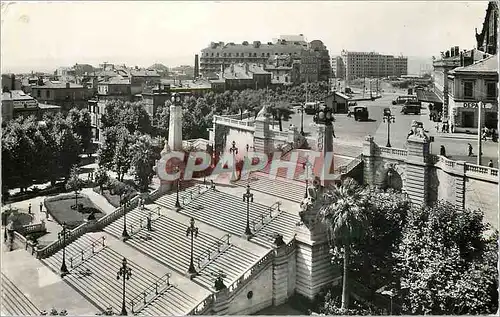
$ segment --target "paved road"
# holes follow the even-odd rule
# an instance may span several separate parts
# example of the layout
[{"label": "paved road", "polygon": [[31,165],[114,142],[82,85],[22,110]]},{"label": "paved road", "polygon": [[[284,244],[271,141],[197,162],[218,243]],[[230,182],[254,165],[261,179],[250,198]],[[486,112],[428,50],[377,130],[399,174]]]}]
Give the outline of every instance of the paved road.
[{"label": "paved road", "polygon": [[[444,145],[446,149],[447,155],[456,160],[464,160],[470,163],[476,163],[477,159],[475,156],[471,157],[467,157],[467,143],[471,143],[476,154],[477,152],[477,140],[474,136],[443,133],[437,133],[435,126],[437,125],[429,120],[429,111],[425,105],[420,115],[404,115],[400,113],[401,109],[400,105],[393,106],[391,101],[399,95],[404,94],[404,91],[395,92],[392,91],[383,93],[383,97],[374,101],[364,101],[358,102],[358,105],[363,105],[368,107],[370,121],[364,122],[358,122],[344,114],[338,114],[334,116],[336,120],[334,124],[335,134],[337,138],[334,140],[354,145],[361,146],[365,138],[369,134],[374,136],[376,143],[380,145],[385,146],[387,142],[387,124],[383,122],[382,117],[383,109],[389,107],[395,116],[395,123],[391,124],[390,131],[390,142],[393,148],[405,148],[407,135],[410,130],[411,122],[415,120],[423,122],[425,130],[427,130],[429,135],[435,137],[435,141],[431,146],[431,152],[434,154],[439,154],[440,146]],[[490,159],[494,161],[494,166],[498,168],[498,144],[490,140],[483,143],[483,158],[482,162],[485,166]],[[301,123],[301,114],[297,111],[292,117],[290,121],[283,124],[284,129],[291,123],[300,129]],[[304,131],[309,134],[312,132],[311,125],[313,121],[313,116],[304,114]]]}]

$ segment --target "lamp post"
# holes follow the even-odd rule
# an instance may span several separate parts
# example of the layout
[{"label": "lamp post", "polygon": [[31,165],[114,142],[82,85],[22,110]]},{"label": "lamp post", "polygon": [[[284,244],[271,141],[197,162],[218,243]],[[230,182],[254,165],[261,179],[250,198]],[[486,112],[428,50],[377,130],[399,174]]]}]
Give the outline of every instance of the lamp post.
[{"label": "lamp post", "polygon": [[231,180],[234,181],[236,180],[235,169],[236,161],[235,157],[238,153],[238,149],[235,144],[235,141],[232,141],[232,146],[229,150],[233,157],[233,166],[232,171]]},{"label": "lamp post", "polygon": [[181,101],[181,96],[177,93],[172,93],[171,98],[171,100],[172,104],[177,105],[179,105]]},{"label": "lamp post", "polygon": [[122,205],[123,210],[124,214],[124,218],[123,227],[122,237],[123,241],[127,240],[130,236],[128,232],[127,233],[126,222],[126,214],[127,202],[128,201],[122,202],[122,196],[127,194],[121,192],[120,197],[120,202]]},{"label": "lamp post", "polygon": [[117,273],[117,280],[123,279],[122,290],[122,304],[121,315],[127,315],[127,311],[125,305],[126,284],[126,280],[129,280],[132,275],[132,269],[128,266],[126,258],[123,258],[122,263],[122,265]]},{"label": "lamp post", "polygon": [[[181,181],[180,176],[179,178],[176,183],[177,183],[176,190],[176,198],[175,207],[179,209],[181,206],[179,200],[179,190]],[[177,174],[180,170],[180,169],[177,165],[174,169],[174,170]]]},{"label": "lamp post", "polygon": [[299,109],[298,110],[301,114],[301,126],[300,133],[303,137],[304,135],[303,125],[304,117],[304,110],[305,112],[304,104],[301,104]]},{"label": "lamp post", "polygon": [[383,122],[386,122],[387,124],[387,142],[386,147],[391,147],[390,140],[390,127],[391,123],[395,123],[395,116],[391,114],[391,112],[389,108],[388,110],[384,110],[383,118]]},{"label": "lamp post", "polygon": [[246,193],[243,194],[243,201],[247,203],[246,221],[246,225],[245,234],[247,236],[247,240],[252,234],[252,232],[250,228],[249,221],[249,206],[250,202],[253,202],[253,196],[255,196],[251,193],[250,192],[250,185],[248,184],[247,186]]},{"label": "lamp post", "polygon": [[190,265],[188,271],[188,273],[192,276],[196,274],[197,274],[193,261],[193,248],[194,238],[197,237],[199,231],[197,227],[195,227],[195,221],[193,217],[191,217],[190,224],[186,231],[186,234],[187,238],[190,234],[191,235],[190,240],[191,238],[190,251]]},{"label": "lamp post", "polygon": [[67,268],[65,258],[66,238],[67,230],[67,226],[65,222],[63,222],[62,225],[62,230],[59,234],[59,238],[60,238],[62,234],[63,242],[63,251],[62,264],[60,270],[60,276],[63,277],[69,273],[68,269]]},{"label": "lamp post", "polygon": [[309,163],[308,158],[306,158],[306,162],[302,163],[303,169],[304,169],[306,173],[306,178],[305,180],[306,184],[306,188],[304,196],[304,198],[307,198],[308,194],[309,175],[309,171],[310,161]]}]

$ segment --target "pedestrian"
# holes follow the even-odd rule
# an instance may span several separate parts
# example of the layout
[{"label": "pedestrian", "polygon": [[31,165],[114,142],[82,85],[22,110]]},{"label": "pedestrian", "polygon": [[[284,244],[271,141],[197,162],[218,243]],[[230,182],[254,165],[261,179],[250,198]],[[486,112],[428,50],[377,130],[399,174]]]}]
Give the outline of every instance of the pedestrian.
[{"label": "pedestrian", "polygon": [[436,124],[436,130],[438,134],[440,131],[439,127],[440,129],[440,125],[438,121]]},{"label": "pedestrian", "polygon": [[332,133],[334,138],[336,138],[335,131],[333,125],[332,126]]},{"label": "pedestrian", "polygon": [[42,201],[40,201],[39,205],[40,213],[42,213],[43,207]]},{"label": "pedestrian", "polygon": [[490,158],[488,165],[488,167],[493,168],[493,162]]},{"label": "pedestrian", "polygon": [[147,218],[147,229],[148,231],[152,231],[151,220],[151,216],[150,214]]},{"label": "pedestrian", "polygon": [[443,145],[441,145],[440,150],[440,155],[446,157],[446,153],[445,146]]},{"label": "pedestrian", "polygon": [[467,144],[468,148],[468,155],[469,157],[473,155],[473,148],[471,144],[469,143]]},{"label": "pedestrian", "polygon": [[31,203],[29,203],[28,210],[28,214],[31,214],[31,207],[32,207]]}]

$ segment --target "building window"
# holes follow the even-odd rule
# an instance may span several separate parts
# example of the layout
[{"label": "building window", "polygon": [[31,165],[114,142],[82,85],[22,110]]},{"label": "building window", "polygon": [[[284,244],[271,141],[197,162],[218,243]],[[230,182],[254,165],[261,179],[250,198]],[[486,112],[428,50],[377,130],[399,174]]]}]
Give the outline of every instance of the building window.
[{"label": "building window", "polygon": [[37,90],[37,97],[41,97],[41,90]]},{"label": "building window", "polygon": [[219,53],[216,53],[216,56],[219,57]]},{"label": "building window", "polygon": [[464,97],[467,98],[472,98],[473,96],[473,82],[471,81],[465,81],[463,85],[464,87]]},{"label": "building window", "polygon": [[48,89],[46,92],[46,98],[50,98],[50,92]]},{"label": "building window", "polygon": [[497,84],[494,82],[488,82],[487,84],[486,82],[487,88],[487,98],[492,99],[496,99],[497,95]]},{"label": "building window", "polygon": [[475,124],[474,116],[474,112],[462,112],[462,127],[467,128],[473,128]]},{"label": "building window", "polygon": [[223,56],[226,57],[226,53],[224,53]]}]

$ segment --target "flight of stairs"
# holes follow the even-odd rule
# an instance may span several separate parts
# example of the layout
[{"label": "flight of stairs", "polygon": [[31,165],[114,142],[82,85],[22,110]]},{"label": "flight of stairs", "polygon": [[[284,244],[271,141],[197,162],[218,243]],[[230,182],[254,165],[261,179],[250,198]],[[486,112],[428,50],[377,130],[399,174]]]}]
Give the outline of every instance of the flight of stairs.
[{"label": "flight of stairs", "polygon": [[0,312],[2,316],[36,316],[40,315],[40,311],[16,286],[13,282],[8,279],[2,271],[1,275],[2,289],[2,294],[1,307]]},{"label": "flight of stairs", "polygon": [[294,182],[282,180],[278,177],[277,179],[272,179],[269,174],[263,173],[252,173],[247,180],[240,180],[234,183],[245,188],[249,183],[252,190],[262,192],[273,196],[291,201],[300,203],[304,197],[305,191],[305,183],[298,182],[294,181]]},{"label": "flight of stairs", "polygon": [[193,309],[197,303],[197,299],[177,288],[173,287],[168,292],[161,295],[155,299],[139,312],[138,315],[145,316],[176,316],[185,315]]},{"label": "flight of stairs", "polygon": [[282,211],[278,216],[268,223],[260,230],[256,234],[256,235],[249,240],[264,247],[271,248],[274,246],[274,240],[275,242],[274,234],[279,234],[283,235],[283,239],[286,244],[293,239],[295,235],[296,224],[301,221],[299,216],[285,211]]},{"label": "flight of stairs", "polygon": [[[141,222],[144,229],[147,225],[147,217],[151,214],[152,221],[153,225],[157,218],[162,217],[157,215],[157,210],[140,209],[142,208],[137,207],[132,210],[127,212],[126,217],[127,229],[128,233],[132,236],[135,232],[139,231],[141,227]],[[122,216],[105,227],[104,231],[110,234],[119,239],[123,238],[122,237],[124,216]]]},{"label": "flight of stairs", "polygon": [[[82,258],[81,251],[84,251],[84,262],[89,258],[96,254],[92,254],[92,244],[96,245],[94,246],[94,252],[97,253],[104,248],[102,238],[95,235],[85,234],[79,238],[66,246],[66,264],[69,271],[71,272],[73,268],[77,268],[82,262]],[[63,254],[63,250],[62,248],[51,256],[47,258],[40,260],[50,268],[57,274],[60,274],[60,269],[62,262]],[[104,244],[106,243],[104,240]]]},{"label": "flight of stairs", "polygon": [[[209,190],[200,197],[196,199],[191,203],[179,211],[182,214],[186,215],[235,235],[240,236],[245,233],[246,223],[246,217],[247,203],[240,197],[228,194],[224,192]],[[249,210],[250,225],[252,226],[252,220],[259,221],[261,214],[268,214],[269,207],[255,202],[251,202]],[[220,211],[224,208],[224,212]]]},{"label": "flight of stairs", "polygon": [[[183,274],[186,273],[190,263],[190,237],[185,236],[188,223],[182,223],[167,217],[160,217],[152,226],[153,231],[149,232],[144,229],[131,239],[127,240],[127,244],[134,247],[141,252]],[[194,239],[193,250],[194,254],[193,258],[195,267],[200,274],[194,281],[211,290],[214,284],[215,277],[211,273],[215,273],[221,268],[227,276],[227,280],[234,280],[243,274],[258,257],[238,247],[231,245],[220,253],[216,252],[216,242],[222,237],[216,237],[205,232],[199,231],[198,236]],[[213,256],[212,261],[203,267],[204,262],[208,257],[209,251]],[[147,233],[150,239],[146,238]],[[224,238],[224,243],[228,242]],[[197,266],[199,262],[202,266]]]},{"label": "flight of stairs", "polygon": [[[122,294],[122,280],[117,280],[117,273],[122,265],[123,256],[108,247],[106,247],[85,261],[77,268],[64,277],[64,281],[75,289],[97,307],[104,311],[107,307],[111,307],[115,313],[121,312]],[[154,283],[159,277],[143,268],[131,261],[127,262],[132,271],[132,276],[126,283],[126,308],[131,313],[130,301]],[[42,260],[45,263],[54,271],[58,271],[61,263],[59,259],[59,252],[49,258]]]}]

